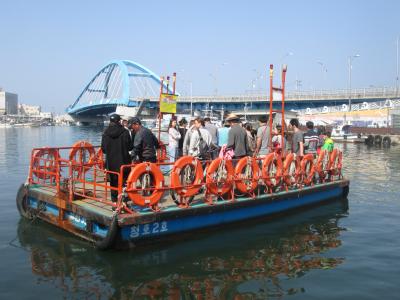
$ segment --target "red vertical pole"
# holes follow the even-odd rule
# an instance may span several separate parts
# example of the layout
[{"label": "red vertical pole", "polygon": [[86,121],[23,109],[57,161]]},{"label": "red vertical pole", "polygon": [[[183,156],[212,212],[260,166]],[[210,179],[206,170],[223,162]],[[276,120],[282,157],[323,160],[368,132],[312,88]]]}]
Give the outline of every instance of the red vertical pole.
[{"label": "red vertical pole", "polygon": [[273,119],[272,121],[273,113],[273,64],[270,64],[269,76],[270,80],[270,99],[269,120],[270,133],[269,137],[268,146],[272,145],[271,144],[272,132]]},{"label": "red vertical pole", "polygon": [[285,127],[285,87],[286,75],[287,67],[285,64],[282,69],[282,105],[282,110],[281,115],[282,113],[282,119],[281,123],[282,127],[281,132],[282,150],[282,154],[285,149],[284,135]]},{"label": "red vertical pole", "polygon": [[176,72],[174,72],[173,75],[173,93],[175,96],[176,86]]},{"label": "red vertical pole", "polygon": [[[163,91],[164,77],[162,77],[160,78],[161,82],[160,94],[159,101],[159,106],[158,123],[158,137],[159,143],[161,140],[161,121],[162,117],[161,108],[161,99]],[[161,157],[161,150],[159,149],[160,152],[158,157]],[[168,90],[167,91],[168,93]]]},{"label": "red vertical pole", "polygon": [[170,78],[171,77],[167,76],[166,81],[166,86],[167,90],[166,93],[169,94],[169,88]]}]

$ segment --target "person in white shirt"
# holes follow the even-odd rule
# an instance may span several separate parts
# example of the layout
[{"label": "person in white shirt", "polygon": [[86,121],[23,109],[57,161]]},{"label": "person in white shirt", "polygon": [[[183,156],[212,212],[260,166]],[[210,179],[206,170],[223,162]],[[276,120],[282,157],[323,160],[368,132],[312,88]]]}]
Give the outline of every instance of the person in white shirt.
[{"label": "person in white shirt", "polygon": [[200,146],[201,138],[209,148],[212,142],[212,138],[210,134],[204,127],[204,121],[199,117],[194,120],[194,125],[192,129],[191,128],[191,133],[189,137],[190,138],[188,150],[188,154],[201,159],[207,159],[201,156],[200,150]]},{"label": "person in white shirt", "polygon": [[168,135],[169,133],[168,152],[169,160],[170,162],[174,162],[178,156],[178,145],[180,138],[181,140],[181,135],[177,127],[177,123],[176,119],[171,119],[169,124]]}]

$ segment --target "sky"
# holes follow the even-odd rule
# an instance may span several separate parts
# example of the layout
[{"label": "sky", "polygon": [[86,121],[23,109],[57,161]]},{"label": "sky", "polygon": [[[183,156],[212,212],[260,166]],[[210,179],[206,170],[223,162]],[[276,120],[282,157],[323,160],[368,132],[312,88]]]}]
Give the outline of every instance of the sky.
[{"label": "sky", "polygon": [[86,85],[99,70],[110,61],[116,59],[132,60],[145,66],[160,76],[178,72],[177,90],[182,94],[186,94],[192,81],[193,95],[212,95],[218,88],[218,94],[231,95],[267,88],[265,75],[270,63],[279,66],[284,63],[288,64],[287,79],[287,90],[347,89],[349,82],[348,56],[361,55],[353,59],[352,88],[395,86],[397,67],[396,39],[400,34],[400,0],[347,0],[325,1],[298,0],[276,1],[216,1],[134,1],[89,1],[36,1],[0,0],[0,85],[4,90],[18,94],[20,103],[41,105],[44,110],[60,112],[73,103]]}]

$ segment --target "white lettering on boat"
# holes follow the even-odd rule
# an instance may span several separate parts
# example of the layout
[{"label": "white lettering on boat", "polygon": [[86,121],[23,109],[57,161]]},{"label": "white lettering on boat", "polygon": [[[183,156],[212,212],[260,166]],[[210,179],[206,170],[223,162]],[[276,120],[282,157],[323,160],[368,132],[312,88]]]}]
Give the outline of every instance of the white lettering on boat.
[{"label": "white lettering on boat", "polygon": [[68,219],[74,222],[83,226],[87,226],[85,225],[87,224],[85,218],[82,217],[78,215],[73,214],[69,214],[68,217]]},{"label": "white lettering on boat", "polygon": [[168,223],[165,221],[161,222],[156,222],[149,224],[139,225],[141,224],[133,225],[131,227],[130,234],[130,238],[138,238],[136,237],[152,234],[157,234],[161,232],[165,232],[168,231]]}]

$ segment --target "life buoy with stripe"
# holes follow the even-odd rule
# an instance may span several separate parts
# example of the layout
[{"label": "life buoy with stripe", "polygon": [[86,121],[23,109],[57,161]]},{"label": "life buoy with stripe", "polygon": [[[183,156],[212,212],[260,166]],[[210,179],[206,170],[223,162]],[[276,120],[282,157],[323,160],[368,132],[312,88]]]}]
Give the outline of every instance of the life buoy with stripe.
[{"label": "life buoy with stripe", "polygon": [[325,181],[325,179],[327,175],[329,170],[330,160],[330,153],[326,150],[322,150],[322,148],[319,154],[315,168],[315,169],[319,176],[319,178],[321,182]]},{"label": "life buoy with stripe", "polygon": [[69,159],[72,163],[72,167],[74,172],[76,172],[76,178],[81,178],[89,169],[92,165],[90,162],[96,154],[95,150],[92,144],[86,141],[77,141],[72,147],[69,154]]},{"label": "life buoy with stripe", "polygon": [[179,195],[183,197],[190,197],[195,195],[199,192],[204,175],[202,166],[200,160],[192,156],[183,156],[176,161],[170,174],[171,182],[171,188]]},{"label": "life buoy with stripe", "polygon": [[282,182],[283,164],[281,158],[275,153],[270,153],[264,158],[262,166],[262,173],[264,181],[267,186],[271,188],[277,187]]},{"label": "life buoy with stripe", "polygon": [[328,167],[330,175],[334,175],[332,176],[338,175],[340,174],[342,167],[342,152],[336,148],[332,151]]},{"label": "life buoy with stripe", "polygon": [[310,185],[313,181],[315,172],[314,161],[314,155],[312,154],[306,154],[303,158],[301,162],[301,173],[302,183],[306,185]]},{"label": "life buoy with stripe", "polygon": [[299,180],[300,170],[300,162],[299,157],[295,155],[297,154],[291,153],[289,153],[285,158],[285,159],[283,163],[283,178],[287,186],[291,186],[297,184]]},{"label": "life buoy with stripe", "polygon": [[257,188],[259,175],[259,166],[256,159],[252,157],[248,156],[240,159],[237,164],[235,169],[236,181],[235,179],[236,188],[242,193],[251,193]]},{"label": "life buoy with stripe", "polygon": [[56,175],[51,173],[55,173],[59,171],[59,153],[58,149],[50,148],[43,148],[34,152],[32,159],[31,165],[32,169],[32,174],[36,177],[40,179],[45,180],[50,179],[55,180]]},{"label": "life buoy with stripe", "polygon": [[234,169],[231,160],[224,160],[221,158],[217,158],[212,161],[207,169],[206,176],[206,181],[207,191],[212,194],[216,195],[221,196],[225,194],[231,190],[233,186],[234,176]]},{"label": "life buoy with stripe", "polygon": [[157,149],[157,160],[160,162],[164,162],[169,161],[167,151],[166,145],[161,141],[159,141],[159,149]]},{"label": "life buoy with stripe", "polygon": [[152,206],[158,203],[162,197],[164,193],[163,186],[164,188],[164,177],[160,169],[156,164],[148,162],[143,162],[138,164],[132,168],[127,180],[127,184],[126,191],[130,199],[136,204],[142,206]]}]

